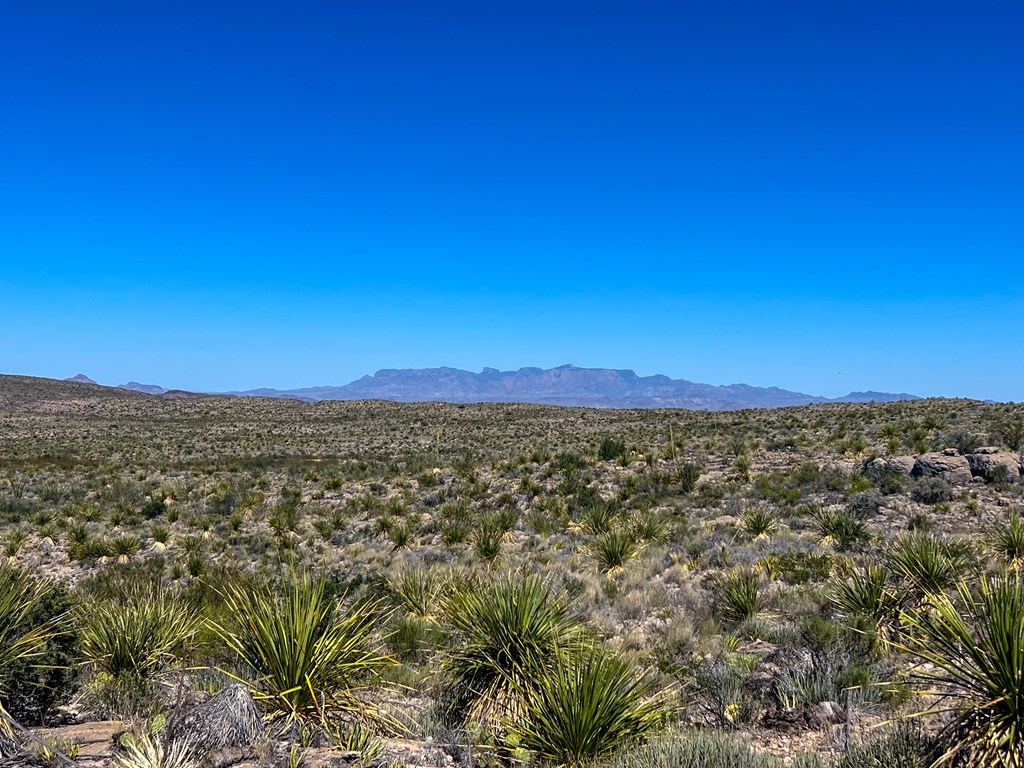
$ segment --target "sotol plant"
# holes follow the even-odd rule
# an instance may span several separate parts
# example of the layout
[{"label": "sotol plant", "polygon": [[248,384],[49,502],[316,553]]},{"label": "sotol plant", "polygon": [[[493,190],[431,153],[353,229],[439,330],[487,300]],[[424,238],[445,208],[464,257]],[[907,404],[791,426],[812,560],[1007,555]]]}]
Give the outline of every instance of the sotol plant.
[{"label": "sotol plant", "polygon": [[384,717],[358,695],[362,688],[394,661],[374,642],[377,607],[369,603],[342,608],[327,594],[325,582],[306,575],[296,575],[280,594],[266,587],[254,589],[234,588],[224,598],[230,621],[215,625],[215,630],[240,661],[252,670],[250,685],[255,697],[273,719],[327,726],[337,718],[368,718],[382,723]]},{"label": "sotol plant", "polygon": [[927,686],[959,700],[961,706],[954,708],[955,718],[939,739],[946,751],[938,763],[975,768],[995,766],[1016,768],[1024,763],[1024,585],[1017,577],[991,578],[983,577],[978,585],[959,582],[956,588],[956,600],[945,594],[930,593],[925,609],[908,614],[906,622],[913,631],[903,647],[931,666],[921,668],[916,674]]}]

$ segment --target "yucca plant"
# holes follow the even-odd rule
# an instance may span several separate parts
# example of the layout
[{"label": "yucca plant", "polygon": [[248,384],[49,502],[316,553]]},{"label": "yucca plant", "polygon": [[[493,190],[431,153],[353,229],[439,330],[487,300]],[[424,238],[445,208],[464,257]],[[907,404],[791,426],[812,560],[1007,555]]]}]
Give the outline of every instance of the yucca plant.
[{"label": "yucca plant", "polygon": [[637,741],[665,723],[668,714],[667,695],[658,695],[653,681],[635,670],[628,662],[601,649],[588,648],[566,663],[558,664],[520,691],[524,705],[520,716],[513,723],[511,731],[520,745],[545,764],[562,768],[575,768],[592,764]]},{"label": "yucca plant", "polygon": [[960,580],[955,586],[955,600],[945,593],[929,593],[924,608],[909,613],[905,621],[912,631],[902,647],[925,663],[916,671],[916,677],[936,693],[954,697],[960,704],[952,709],[956,717],[939,738],[943,752],[936,764],[977,768],[1020,768],[1024,763],[1024,586],[1018,576],[999,578],[982,577],[977,585]]},{"label": "yucca plant", "polygon": [[886,553],[885,559],[888,567],[912,589],[920,595],[936,594],[951,588],[971,565],[973,559],[970,547],[961,541],[941,537],[928,533],[911,532],[899,536]]},{"label": "yucca plant", "polygon": [[736,625],[755,617],[764,608],[764,597],[761,591],[759,576],[754,572],[742,570],[719,577],[712,582],[712,591],[715,605],[720,617],[728,625]]},{"label": "yucca plant", "polygon": [[224,606],[230,620],[212,625],[215,631],[241,663],[251,671],[250,688],[272,720],[281,720],[287,727],[295,723],[327,726],[338,720],[368,718],[382,724],[386,718],[359,695],[364,687],[374,680],[383,669],[394,663],[375,640],[378,606],[374,602],[347,606],[343,611],[327,593],[325,582],[304,574],[294,576],[281,594],[269,588],[233,588],[224,597]]},{"label": "yucca plant", "polygon": [[497,523],[495,518],[489,516],[483,518],[474,534],[474,551],[481,560],[488,563],[494,563],[501,554],[503,541],[505,533]]},{"label": "yucca plant", "polygon": [[403,570],[389,580],[388,585],[392,595],[392,600],[396,607],[415,617],[428,620],[436,619],[441,612],[443,596],[447,588],[447,583],[434,572],[421,568]]},{"label": "yucca plant", "polygon": [[78,612],[77,621],[82,653],[94,671],[116,679],[125,676],[148,679],[186,658],[200,624],[200,618],[188,605],[171,593],[154,594],[140,589],[120,600],[102,601],[95,600],[84,604]]},{"label": "yucca plant", "polygon": [[989,547],[993,554],[1011,568],[1018,569],[1024,564],[1024,523],[1018,510],[1013,510],[1005,522],[994,525],[989,532]]},{"label": "yucca plant", "polygon": [[879,650],[886,654],[899,635],[901,610],[906,596],[891,579],[888,569],[869,562],[864,568],[856,572],[847,580],[838,582],[834,587],[832,602],[839,612],[849,618],[856,629],[870,634],[872,641]]},{"label": "yucca plant", "polygon": [[637,554],[639,549],[632,534],[626,531],[616,529],[612,529],[597,536],[589,548],[589,552],[596,562],[600,571],[610,575],[622,570],[627,562]]},{"label": "yucca plant", "polygon": [[457,592],[447,602],[447,617],[461,639],[442,662],[446,693],[446,718],[454,725],[477,723],[493,728],[522,709],[524,692],[564,662],[579,645],[582,637],[582,622],[562,599],[551,592],[538,576],[506,576]]},{"label": "yucca plant", "polygon": [[740,530],[754,541],[768,541],[778,529],[778,519],[772,511],[764,507],[757,506],[749,509],[745,512],[740,522]]},{"label": "yucca plant", "polygon": [[871,536],[868,526],[849,511],[841,508],[831,508],[823,510],[815,510],[813,517],[813,522],[820,535],[821,545],[830,546],[840,552],[862,549],[870,541]]},{"label": "yucca plant", "polygon": [[[46,582],[32,578],[25,572],[8,567],[0,567],[0,670],[6,669],[23,660],[36,658],[44,652],[50,639],[59,633],[64,617],[60,616],[32,627],[30,618],[42,601],[47,598],[50,588]],[[2,729],[6,712],[0,702],[0,729]],[[5,692],[0,689],[0,696]]]},{"label": "yucca plant", "polygon": [[139,589],[118,600],[90,600],[79,608],[76,620],[82,653],[92,673],[92,679],[86,689],[87,697],[96,709],[108,716],[129,717],[148,713],[154,705],[154,686],[162,674],[186,661],[200,625],[199,616],[182,601],[169,593],[154,594],[151,590]]}]

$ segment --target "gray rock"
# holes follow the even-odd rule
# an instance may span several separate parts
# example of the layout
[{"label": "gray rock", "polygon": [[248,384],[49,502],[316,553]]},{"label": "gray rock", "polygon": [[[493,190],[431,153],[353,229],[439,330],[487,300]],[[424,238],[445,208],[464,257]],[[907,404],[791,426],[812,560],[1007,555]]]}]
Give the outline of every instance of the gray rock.
[{"label": "gray rock", "polygon": [[983,478],[988,481],[997,480],[1014,483],[1020,482],[1021,476],[1021,458],[1016,454],[1002,451],[993,447],[981,447],[967,457],[972,474]]},{"label": "gray rock", "polygon": [[866,466],[867,470],[879,473],[894,473],[910,475],[916,462],[914,456],[894,456],[892,457],[881,457],[870,460]]},{"label": "gray rock", "polygon": [[971,467],[966,457],[962,456],[954,449],[946,449],[945,451],[927,453],[917,457],[911,474],[915,477],[938,477],[954,485],[966,485],[970,483],[972,478]]}]

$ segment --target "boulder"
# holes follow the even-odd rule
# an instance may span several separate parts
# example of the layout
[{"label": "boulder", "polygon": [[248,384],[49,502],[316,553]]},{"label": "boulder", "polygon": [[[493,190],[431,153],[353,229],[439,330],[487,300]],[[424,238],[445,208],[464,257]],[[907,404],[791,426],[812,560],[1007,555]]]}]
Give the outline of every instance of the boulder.
[{"label": "boulder", "polygon": [[996,447],[980,447],[967,457],[971,470],[974,475],[982,477],[987,481],[1000,480],[1004,482],[1018,483],[1021,478],[1021,457],[1014,453],[1005,452]]},{"label": "boulder", "polygon": [[244,685],[236,684],[227,687],[202,702],[186,704],[170,718],[167,728],[168,743],[186,742],[195,756],[209,764],[221,764],[217,753],[229,753],[240,757],[252,747],[263,732],[263,720],[252,697]]},{"label": "boulder", "polygon": [[882,474],[889,473],[910,475],[915,464],[915,458],[911,456],[876,457],[867,462],[865,469],[872,474]]},{"label": "boulder", "polygon": [[954,485],[968,485],[972,479],[971,466],[966,457],[961,455],[954,449],[947,449],[941,452],[933,452],[920,455],[916,459],[911,474],[915,477],[938,477]]}]

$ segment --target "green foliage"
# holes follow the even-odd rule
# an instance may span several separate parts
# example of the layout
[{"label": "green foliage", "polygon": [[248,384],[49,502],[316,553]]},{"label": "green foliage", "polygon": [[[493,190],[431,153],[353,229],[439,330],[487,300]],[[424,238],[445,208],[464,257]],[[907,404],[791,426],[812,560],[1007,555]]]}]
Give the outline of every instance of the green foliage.
[{"label": "green foliage", "polygon": [[224,598],[229,620],[215,625],[216,632],[235,657],[251,671],[250,689],[272,719],[326,725],[336,717],[384,719],[373,706],[359,697],[360,690],[393,663],[374,640],[378,610],[374,603],[353,604],[343,611],[327,593],[325,582],[305,574],[296,574],[279,594],[268,587],[231,589]]},{"label": "green foliage", "polygon": [[652,680],[636,672],[629,663],[604,651],[589,648],[567,663],[557,665],[539,679],[524,683],[525,676],[520,676],[520,694],[524,705],[511,730],[518,743],[546,765],[575,768],[592,764],[637,741],[665,723],[667,715],[665,697],[658,697]]},{"label": "green foliage", "polygon": [[910,532],[899,536],[885,554],[885,562],[890,570],[918,594],[935,594],[950,588],[974,563],[973,552],[967,544],[960,540],[942,537],[929,533]]},{"label": "green foliage", "polygon": [[899,724],[888,733],[880,736],[874,736],[867,742],[853,746],[841,755],[835,768],[916,768],[930,768],[932,762],[930,758],[934,748],[932,739],[923,735],[920,729],[909,723],[904,722]]},{"label": "green foliage", "polygon": [[1005,521],[995,524],[989,531],[989,546],[992,552],[1004,563],[1011,568],[1018,569],[1024,564],[1024,523],[1018,510],[1012,510]]},{"label": "green foliage", "polygon": [[[74,632],[62,631],[73,606],[73,598],[67,587],[59,583],[48,583],[13,627],[0,614],[0,626],[7,626],[7,631],[0,631],[0,643],[13,643],[13,638],[21,634],[37,631],[43,642],[32,655],[23,655],[19,658],[8,658],[0,667],[0,702],[15,720],[27,726],[44,725],[53,715],[57,707],[69,699],[75,688],[75,671],[73,667],[78,651],[78,637]],[[11,589],[10,580],[19,578],[13,569],[0,568],[0,594],[6,594]]]},{"label": "green foliage", "polygon": [[911,497],[916,501],[927,504],[933,504],[951,500],[953,491],[952,486],[942,478],[936,477],[922,477],[914,481],[911,488]]},{"label": "green foliage", "polygon": [[954,709],[955,719],[940,737],[940,747],[950,764],[970,768],[993,766],[1020,766],[1024,760],[1024,585],[1016,578],[982,578],[978,586],[961,581],[956,584],[956,600],[943,593],[929,593],[925,609],[908,614],[907,623],[913,630],[903,647],[931,667],[919,667],[915,676],[928,686],[934,686],[961,703]]},{"label": "green foliage", "polygon": [[635,538],[630,532],[619,529],[607,531],[598,535],[589,548],[590,553],[596,562],[601,572],[611,574],[623,569],[626,563],[637,554],[638,550]]},{"label": "green foliage", "polygon": [[813,523],[819,534],[823,545],[834,547],[837,552],[857,551],[863,549],[871,539],[871,535],[867,525],[846,509],[840,508],[828,508],[823,510],[815,510],[813,517]]},{"label": "green foliage", "polygon": [[873,643],[885,653],[899,636],[901,610],[905,599],[897,584],[893,583],[887,569],[869,562],[848,579],[834,584],[832,602],[839,612],[847,617],[855,628],[869,633]]},{"label": "green foliage", "polygon": [[598,458],[603,461],[625,460],[628,456],[628,449],[625,443],[610,436],[605,436],[602,440],[598,448]]},{"label": "green foliage", "polygon": [[740,530],[754,541],[767,541],[778,529],[778,519],[770,509],[760,506],[750,507],[745,511],[740,521]]},{"label": "green foliage", "polygon": [[[63,617],[61,614],[46,616],[45,603],[53,588],[45,582],[33,578],[24,572],[7,566],[0,566],[0,671],[9,672],[29,660],[36,661],[46,652],[48,644],[56,637]],[[10,688],[0,689],[0,696],[6,697]],[[0,683],[8,683],[7,674],[0,678]],[[4,712],[3,701],[0,697],[0,712]]]},{"label": "green foliage", "polygon": [[77,622],[82,653],[93,673],[88,696],[96,707],[112,715],[128,716],[142,713],[150,706],[153,686],[159,675],[188,658],[200,624],[199,616],[177,596],[168,592],[155,593],[140,587],[120,599],[93,599],[83,604],[77,612]]},{"label": "green foliage", "polygon": [[[666,737],[652,740],[646,744],[624,751],[609,762],[609,768],[785,768],[786,764],[783,759],[759,752],[752,747],[748,739],[739,735],[711,730],[694,730],[674,733]],[[820,764],[805,757],[799,757],[791,764],[796,768],[811,768]]]},{"label": "green foliage", "polygon": [[535,576],[513,576],[509,575],[457,592],[448,602],[447,617],[460,639],[443,661],[442,668],[447,690],[445,719],[454,724],[480,723],[492,728],[504,720],[521,712],[526,692],[568,660],[582,640],[582,622],[571,611],[565,601],[551,592],[542,580]]},{"label": "green foliage", "polygon": [[740,570],[716,578],[711,581],[712,596],[716,611],[726,625],[734,626],[753,618],[763,609],[765,602],[758,575],[752,571]]}]

